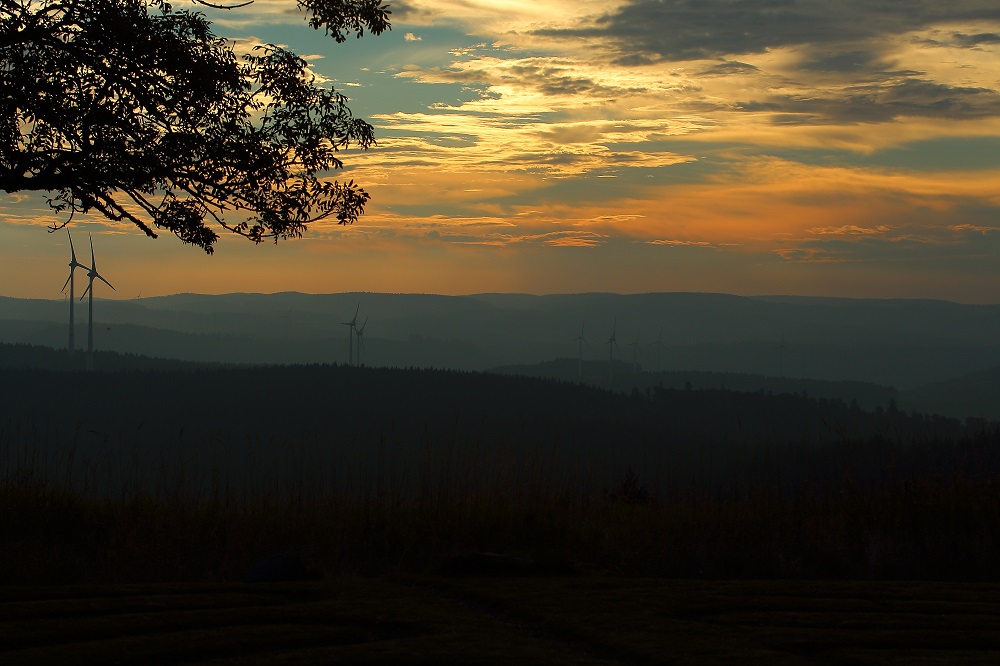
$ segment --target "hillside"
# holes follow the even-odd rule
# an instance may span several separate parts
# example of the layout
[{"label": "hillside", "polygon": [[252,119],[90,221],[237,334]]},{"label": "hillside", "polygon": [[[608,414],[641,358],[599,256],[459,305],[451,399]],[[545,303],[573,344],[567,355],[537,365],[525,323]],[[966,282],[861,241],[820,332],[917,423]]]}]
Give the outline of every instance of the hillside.
[{"label": "hillside", "polygon": [[[932,578],[995,577],[996,479],[1000,471],[997,424],[903,413],[892,404],[871,410],[812,395],[661,387],[614,392],[573,382],[490,373],[326,365],[264,366],[182,365],[88,372],[19,367],[0,367],[0,488],[8,522],[7,581],[123,581],[231,579],[264,555],[295,548],[319,560],[322,572],[427,571],[461,552],[505,553],[591,566],[630,575],[747,578],[853,577]],[[50,362],[66,352],[14,349]],[[115,363],[106,352],[98,359],[105,369]]]},{"label": "hillside", "polygon": [[[323,365],[238,367],[185,364],[174,366],[158,361],[143,361],[130,370],[89,372],[9,367],[1,371],[0,404],[4,404],[4,430],[19,433],[54,456],[112,451],[149,462],[159,456],[199,459],[202,471],[217,466],[238,475],[229,460],[282,458],[285,445],[320,451],[330,448],[369,456],[388,447],[397,463],[420,466],[425,446],[456,446],[458,451],[513,447],[539,456],[564,455],[568,462],[583,456],[608,470],[631,467],[655,469],[672,460],[672,474],[708,473],[724,475],[737,462],[748,472],[759,450],[790,447],[785,465],[793,466],[813,446],[884,436],[901,442],[966,436],[980,431],[982,424],[898,412],[893,405],[868,411],[840,400],[788,393],[742,392],[729,389],[649,387],[623,394],[570,382],[510,375],[421,369],[369,368]],[[108,354],[99,363],[112,366]]]},{"label": "hillside", "polygon": [[574,382],[579,381],[592,386],[607,386],[611,380],[619,390],[630,390],[633,386],[641,391],[654,388],[681,389],[717,389],[743,392],[777,394],[797,394],[849,403],[856,401],[860,407],[870,410],[880,406],[884,408],[900,396],[896,389],[866,382],[848,381],[833,381],[732,372],[688,371],[634,372],[633,364],[620,361],[614,363],[613,375],[609,378],[609,361],[588,361],[580,364],[577,359],[562,358],[541,363],[502,366],[489,370],[496,373],[545,378]]},{"label": "hillside", "polygon": [[[507,365],[531,365],[556,358],[577,357],[581,327],[588,344],[583,350],[583,360],[597,362],[608,359],[606,343],[614,327],[618,339],[617,360],[632,361],[634,341],[639,343],[638,363],[644,371],[695,371],[865,382],[904,389],[944,381],[1000,364],[1000,306],[959,304],[940,301],[749,297],[715,294],[574,294],[566,295],[484,294],[465,296],[357,293],[337,294],[274,294],[180,295],[95,303],[96,348],[170,358],[248,363],[346,363],[350,345],[344,324],[360,305],[360,320],[367,320],[364,361],[367,365],[478,370]],[[0,342],[65,346],[67,313],[66,301],[0,298]],[[86,339],[82,310],[78,308],[78,346]]]},{"label": "hillside", "polygon": [[910,409],[925,411],[931,410],[947,415],[981,417],[989,419],[1000,419],[1000,367],[994,367],[950,380],[926,385],[902,392],[900,403]]}]

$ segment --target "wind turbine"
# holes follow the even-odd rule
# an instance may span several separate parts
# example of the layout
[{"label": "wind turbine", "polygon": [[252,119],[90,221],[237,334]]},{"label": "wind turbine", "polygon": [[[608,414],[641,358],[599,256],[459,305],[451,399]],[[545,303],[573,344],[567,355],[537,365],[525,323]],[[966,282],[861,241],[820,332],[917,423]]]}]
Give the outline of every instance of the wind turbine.
[{"label": "wind turbine", "polygon": [[582,379],[582,347],[586,344],[589,348],[589,345],[586,341],[584,337],[584,326],[581,326],[581,332],[579,337],[574,340],[578,342],[579,349],[578,354],[578,374],[580,379]]},{"label": "wind turbine", "polygon": [[638,374],[638,362],[639,340],[639,330],[637,330],[636,336],[634,341],[628,344],[628,346],[633,347],[633,374]]},{"label": "wind turbine", "polygon": [[610,337],[606,342],[609,346],[609,387],[613,381],[613,360],[614,350],[618,345],[616,339],[616,319],[613,325],[613,329]]},{"label": "wind turbine", "polygon": [[92,257],[91,262],[91,266],[88,272],[89,284],[81,299],[89,294],[88,344],[87,361],[87,370],[93,370],[93,289],[94,279],[99,279],[116,291],[114,287],[102,276],[97,272],[92,239],[92,235],[90,241]]},{"label": "wind turbine", "polygon": [[360,303],[359,303],[354,316],[350,322],[342,322],[342,325],[349,326],[349,365],[353,365],[353,336],[356,329],[356,325],[358,314],[360,307]]},{"label": "wind turbine", "polygon": [[355,329],[355,334],[358,340],[358,365],[361,365],[361,354],[364,347],[363,337],[365,328],[367,324],[368,318],[367,315],[363,324],[360,329]]},{"label": "wind turbine", "polygon": [[87,268],[86,266],[78,262],[75,256],[75,252],[70,233],[67,229],[71,250],[71,260],[69,264],[70,270],[69,276],[63,286],[62,290],[65,291],[67,284],[70,288],[69,297],[69,331],[68,348],[71,353],[75,350],[75,330],[74,307],[75,296],[74,291],[74,274],[75,268]]}]

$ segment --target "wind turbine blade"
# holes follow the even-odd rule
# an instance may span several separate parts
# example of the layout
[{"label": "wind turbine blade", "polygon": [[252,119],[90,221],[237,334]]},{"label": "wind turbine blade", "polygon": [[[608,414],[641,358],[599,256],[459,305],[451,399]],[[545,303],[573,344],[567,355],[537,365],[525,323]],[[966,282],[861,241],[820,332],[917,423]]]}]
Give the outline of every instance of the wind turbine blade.
[{"label": "wind turbine blade", "polygon": [[111,283],[106,280],[103,276],[98,275],[94,276],[98,279],[99,279],[112,288],[112,290],[116,291],[116,290]]},{"label": "wind turbine blade", "polygon": [[94,278],[98,276],[98,273],[96,269],[96,260],[95,260],[93,244],[91,235],[90,241],[91,249],[91,265],[88,271],[88,277],[90,277],[90,285],[92,286]]},{"label": "wind turbine blade", "polygon": [[70,274],[63,286],[61,290],[61,291],[65,291],[66,288],[69,284],[72,278],[73,268],[71,268]]},{"label": "wind turbine blade", "polygon": [[69,238],[69,242],[71,247],[71,266],[77,263],[75,255],[75,251],[71,235],[68,228],[67,230],[67,234]]},{"label": "wind turbine blade", "polygon": [[80,300],[83,300],[91,290],[93,282],[90,280],[87,287],[83,293],[80,298]]}]

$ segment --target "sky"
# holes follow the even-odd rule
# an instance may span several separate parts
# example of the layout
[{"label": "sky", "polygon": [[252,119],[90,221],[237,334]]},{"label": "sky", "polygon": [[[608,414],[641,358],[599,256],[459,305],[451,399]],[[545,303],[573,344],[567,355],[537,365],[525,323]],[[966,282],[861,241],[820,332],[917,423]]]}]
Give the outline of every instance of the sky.
[{"label": "sky", "polygon": [[[311,292],[532,293],[685,291],[891,298],[931,298],[973,303],[1000,303],[1000,9],[993,0],[412,0],[391,2],[392,31],[340,44],[309,28],[291,0],[257,0],[250,8],[228,11],[203,10],[240,50],[261,42],[283,44],[306,58],[318,78],[349,96],[353,112],[375,126],[378,147],[343,153],[346,168],[335,177],[358,181],[373,196],[365,215],[353,226],[315,224],[303,239],[258,245],[225,234],[211,257],[165,233],[153,241],[136,229],[91,216],[71,224],[79,257],[89,262],[88,232],[93,238],[99,271],[118,289],[99,288],[100,297],[131,298],[181,292]],[[54,220],[41,194],[0,195],[0,294],[59,299],[70,255],[65,231],[50,235],[44,228]]]}]

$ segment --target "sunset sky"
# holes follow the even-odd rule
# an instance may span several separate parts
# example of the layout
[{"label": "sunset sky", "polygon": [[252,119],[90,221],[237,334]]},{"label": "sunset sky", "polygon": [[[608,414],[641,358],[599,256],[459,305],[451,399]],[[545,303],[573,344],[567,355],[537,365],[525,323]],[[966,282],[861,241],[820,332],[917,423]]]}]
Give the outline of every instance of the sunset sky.
[{"label": "sunset sky", "polygon": [[[674,291],[924,298],[1000,303],[1000,10],[995,0],[687,0],[412,0],[392,2],[393,31],[340,44],[309,28],[291,0],[257,0],[250,8],[226,12],[204,10],[241,49],[262,42],[280,43],[307,57],[316,74],[350,97],[352,110],[375,126],[379,145],[366,153],[347,152],[345,176],[360,182],[373,196],[366,215],[355,226],[317,225],[301,240],[256,246],[236,236],[223,236],[213,257],[166,234],[152,241],[136,229],[90,217],[71,226],[80,260],[89,261],[88,232],[93,233],[98,268],[119,290],[98,290],[98,296],[125,298],[181,292],[369,291],[461,293],[496,292]],[[52,218],[41,194],[0,195],[0,294],[60,299],[69,253],[65,232],[46,233]]]}]

